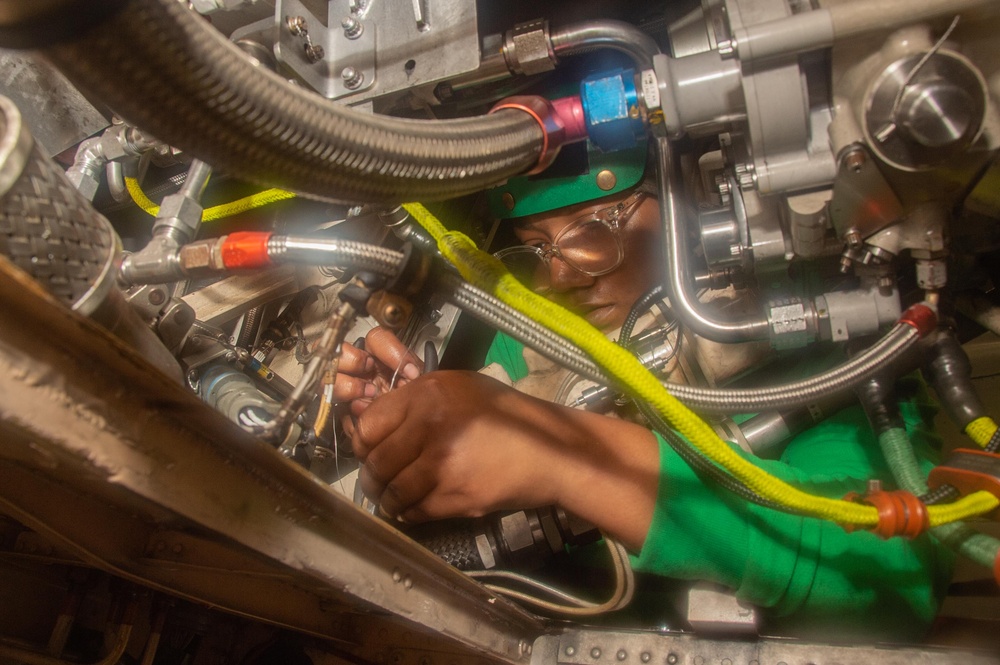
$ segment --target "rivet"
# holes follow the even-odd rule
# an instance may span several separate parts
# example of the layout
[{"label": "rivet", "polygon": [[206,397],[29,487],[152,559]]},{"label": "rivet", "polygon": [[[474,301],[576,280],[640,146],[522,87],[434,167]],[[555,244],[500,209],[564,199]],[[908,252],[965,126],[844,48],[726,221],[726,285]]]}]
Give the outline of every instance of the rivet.
[{"label": "rivet", "polygon": [[641,661],[644,663],[649,663],[651,659],[651,654],[648,652],[643,652],[640,657]]},{"label": "rivet", "polygon": [[667,657],[667,661],[668,665],[676,665],[677,661],[679,660],[677,655],[673,653],[670,653]]},{"label": "rivet", "polygon": [[601,654],[601,650],[599,648],[595,647],[591,650],[590,654],[592,658],[596,659],[600,658]]},{"label": "rivet", "polygon": [[617,652],[616,657],[618,661],[624,661],[627,657],[627,652],[623,649],[622,649]]},{"label": "rivet", "polygon": [[515,205],[515,201],[513,195],[506,191],[502,196],[502,201],[505,208],[510,211],[514,210]]},{"label": "rivet", "polygon": [[565,649],[565,654],[568,656],[574,656],[576,652],[576,651],[575,647],[571,646],[567,646]]},{"label": "rivet", "polygon": [[599,172],[596,177],[596,181],[597,185],[601,190],[606,191],[611,190],[617,183],[617,179],[613,172],[606,169]]},{"label": "rivet", "polygon": [[410,576],[406,576],[403,580],[403,584],[404,588],[408,590],[412,588],[413,586],[413,581],[411,577]]},{"label": "rivet", "polygon": [[395,569],[392,574],[392,578],[394,582],[398,583],[402,580],[402,576],[401,572],[397,569]]}]

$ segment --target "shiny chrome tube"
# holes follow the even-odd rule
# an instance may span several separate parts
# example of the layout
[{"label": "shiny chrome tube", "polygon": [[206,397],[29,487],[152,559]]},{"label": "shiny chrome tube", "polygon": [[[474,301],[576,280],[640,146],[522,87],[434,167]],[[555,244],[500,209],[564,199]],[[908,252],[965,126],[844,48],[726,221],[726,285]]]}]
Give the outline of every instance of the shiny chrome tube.
[{"label": "shiny chrome tube", "polygon": [[554,54],[558,57],[576,54],[599,48],[607,48],[621,52],[631,57],[637,67],[641,69],[651,68],[653,56],[661,52],[655,40],[650,36],[633,25],[625,22],[612,20],[601,20],[578,23],[552,33],[550,39]]}]

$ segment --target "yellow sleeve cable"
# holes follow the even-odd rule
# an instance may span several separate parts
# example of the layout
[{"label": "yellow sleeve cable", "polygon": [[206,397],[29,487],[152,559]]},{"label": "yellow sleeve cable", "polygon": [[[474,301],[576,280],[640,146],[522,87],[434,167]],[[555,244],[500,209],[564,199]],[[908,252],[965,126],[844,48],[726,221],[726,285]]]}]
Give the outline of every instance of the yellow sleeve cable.
[{"label": "yellow sleeve cable", "polygon": [[985,448],[988,444],[997,430],[998,424],[988,417],[981,417],[974,420],[967,425],[964,432],[978,445]]},{"label": "yellow sleeve cable", "polygon": [[[269,189],[228,203],[222,204],[205,209],[202,215],[202,222],[209,222],[243,213],[279,201],[295,197],[294,193],[279,189]],[[146,212],[154,217],[158,214],[159,206],[145,195],[135,178],[126,177],[125,182],[127,190],[135,203]]]},{"label": "yellow sleeve cable", "polygon": [[[584,320],[527,289],[508,273],[497,259],[478,250],[468,236],[445,229],[421,204],[409,204],[403,207],[437,242],[440,251],[470,283],[491,293],[515,309],[576,344],[610,375],[623,384],[629,386],[638,398],[648,402],[704,455],[721,466],[757,493],[795,513],[863,527],[874,527],[879,521],[877,510],[871,506],[810,495],[772,476],[736,454],[707,424],[667,392],[655,377],[643,367],[631,353],[611,342],[600,332]],[[1000,505],[1000,500],[987,492],[977,492],[948,505],[927,507],[931,527],[984,514]]]}]

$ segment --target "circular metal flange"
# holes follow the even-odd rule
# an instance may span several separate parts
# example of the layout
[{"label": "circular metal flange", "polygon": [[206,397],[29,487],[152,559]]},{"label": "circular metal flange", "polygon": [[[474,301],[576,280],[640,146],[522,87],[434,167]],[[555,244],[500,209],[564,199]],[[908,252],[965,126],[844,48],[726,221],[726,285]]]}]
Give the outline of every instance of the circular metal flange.
[{"label": "circular metal flange", "polygon": [[882,72],[871,87],[867,100],[864,119],[865,135],[874,152],[887,163],[907,171],[926,170],[965,151],[978,137],[984,121],[987,95],[986,84],[977,68],[960,54],[947,51],[940,51],[927,57],[925,53],[918,53],[895,61]]}]

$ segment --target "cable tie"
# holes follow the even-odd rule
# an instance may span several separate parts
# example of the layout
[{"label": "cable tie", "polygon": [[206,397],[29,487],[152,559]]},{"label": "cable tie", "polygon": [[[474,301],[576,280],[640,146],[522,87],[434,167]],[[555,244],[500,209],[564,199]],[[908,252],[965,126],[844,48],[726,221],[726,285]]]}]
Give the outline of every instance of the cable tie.
[{"label": "cable tie", "polygon": [[[879,520],[876,526],[870,530],[883,539],[899,536],[909,539],[915,538],[925,532],[929,527],[929,516],[925,505],[918,497],[904,490],[887,491],[880,489],[880,482],[863,496],[853,492],[846,494],[844,500],[867,504],[876,508]],[[846,531],[851,532],[856,528],[852,525],[843,525]]]}]

